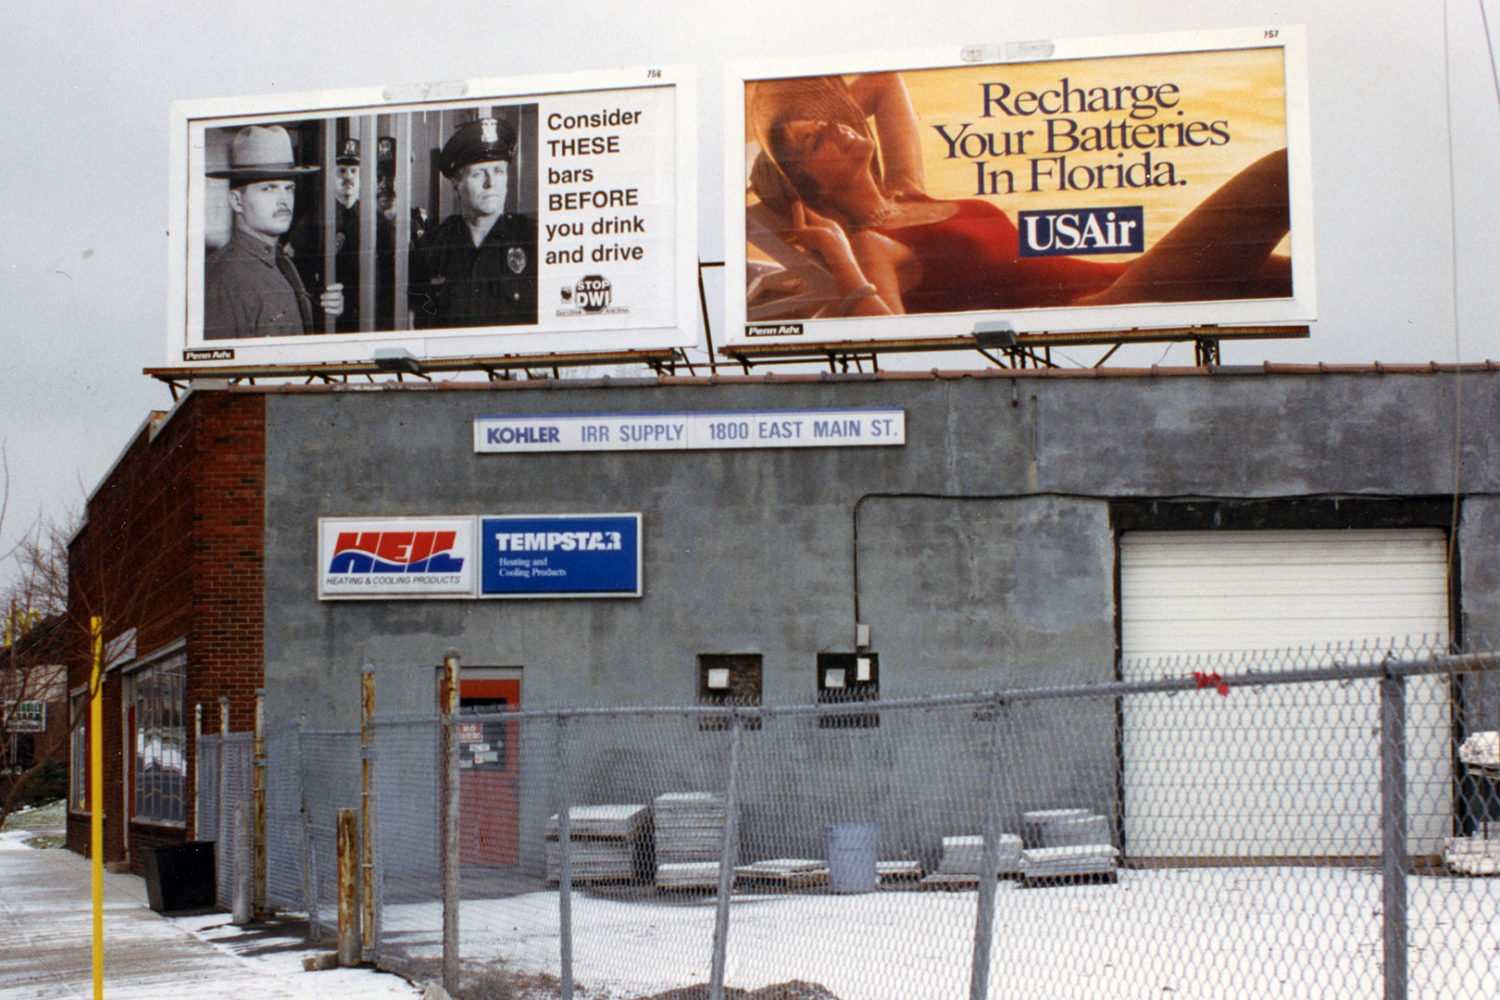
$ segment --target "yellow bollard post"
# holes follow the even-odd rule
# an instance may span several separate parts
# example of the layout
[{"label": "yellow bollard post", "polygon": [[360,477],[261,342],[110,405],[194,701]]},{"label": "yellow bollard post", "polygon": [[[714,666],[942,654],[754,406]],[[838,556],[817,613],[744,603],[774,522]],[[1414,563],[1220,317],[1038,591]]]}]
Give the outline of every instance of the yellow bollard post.
[{"label": "yellow bollard post", "polygon": [[103,952],[103,812],[104,806],[103,781],[102,628],[102,619],[96,616],[90,619],[91,669],[90,688],[90,718],[89,725],[90,747],[89,788],[91,823],[92,898],[92,963],[94,1000],[104,1000]]}]

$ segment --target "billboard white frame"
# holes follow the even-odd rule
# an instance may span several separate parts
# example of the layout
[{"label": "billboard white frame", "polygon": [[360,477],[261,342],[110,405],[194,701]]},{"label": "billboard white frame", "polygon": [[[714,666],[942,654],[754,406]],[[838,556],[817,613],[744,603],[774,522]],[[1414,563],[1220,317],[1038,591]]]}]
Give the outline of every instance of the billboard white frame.
[{"label": "billboard white frame", "polygon": [[[698,346],[696,84],[690,69],[661,67],[418,85],[174,102],[171,110],[167,362],[171,367],[305,367],[323,364],[373,362],[377,354],[408,352],[419,361],[664,350]],[[534,215],[537,226],[537,322],[530,324],[422,329],[380,329],[357,332],[205,339],[203,326],[206,219],[211,183],[208,143],[210,129],[218,140],[243,126],[409,116],[480,114],[530,105],[536,108]],[[553,181],[558,146],[548,141],[610,135],[624,136],[609,154],[577,155],[566,166],[587,167],[595,178],[590,183]],[[599,223],[635,216],[637,238],[615,234],[548,243],[548,223]],[[607,309],[577,309],[570,293],[597,275],[613,286]],[[585,251],[579,263],[546,260],[550,250]],[[631,124],[591,126],[588,121],[607,121],[610,110],[624,110]],[[623,192],[635,190],[630,198],[592,198],[590,192]],[[588,255],[610,249],[611,241],[620,249],[601,263]],[[397,195],[396,214],[408,212],[413,204]],[[573,194],[575,201],[550,204],[552,197]],[[367,136],[365,164],[375,158]],[[432,152],[408,148],[400,156]],[[212,181],[214,196],[227,185]],[[330,174],[332,163],[316,163]]]},{"label": "billboard white frame", "polygon": [[[1008,328],[1018,333],[1071,333],[1223,326],[1309,323],[1316,318],[1308,85],[1305,31],[1299,26],[1277,25],[1244,29],[1007,43],[931,51],[850,55],[846,57],[747,62],[728,65],[725,70],[725,320],[724,349],[854,343],[878,349],[882,341],[940,340]],[[996,309],[912,312],[896,316],[826,316],[753,321],[747,318],[748,264],[747,228],[751,166],[757,149],[746,123],[746,87],[754,82],[813,76],[855,76],[859,74],[1048,64],[1066,61],[1208,53],[1272,48],[1283,51],[1285,93],[1284,114],[1290,230],[1284,242],[1290,259],[1292,294],[1286,297]],[[1009,216],[1028,206],[1006,204],[1002,196],[998,204]],[[965,120],[987,129],[977,117],[954,120],[954,130]],[[1128,201],[1130,191],[1117,192]]]}]

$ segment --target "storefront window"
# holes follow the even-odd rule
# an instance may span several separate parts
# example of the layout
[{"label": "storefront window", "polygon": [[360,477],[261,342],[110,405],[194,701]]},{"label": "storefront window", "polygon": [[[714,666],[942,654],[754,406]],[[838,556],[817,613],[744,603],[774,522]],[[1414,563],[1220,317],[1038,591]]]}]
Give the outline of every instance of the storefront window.
[{"label": "storefront window", "polygon": [[135,722],[134,784],[135,788],[135,819],[148,821],[180,823],[185,821],[186,756],[185,705],[185,652],[178,652],[150,664],[133,674]]},{"label": "storefront window", "polygon": [[70,704],[71,712],[70,768],[69,783],[69,807],[74,811],[82,812],[88,810],[87,791],[87,771],[89,763],[87,717],[89,709],[89,700],[86,692],[78,692],[72,696]]}]

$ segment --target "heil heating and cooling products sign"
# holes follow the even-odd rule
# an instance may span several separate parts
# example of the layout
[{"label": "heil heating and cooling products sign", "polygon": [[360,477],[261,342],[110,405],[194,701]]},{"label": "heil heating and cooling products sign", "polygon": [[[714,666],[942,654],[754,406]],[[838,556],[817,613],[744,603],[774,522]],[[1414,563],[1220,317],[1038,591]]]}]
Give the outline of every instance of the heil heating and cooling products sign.
[{"label": "heil heating and cooling products sign", "polygon": [[381,519],[323,518],[318,525],[318,592],[320,600],[635,597],[642,596],[642,534],[640,513],[616,514],[385,518]]},{"label": "heil heating and cooling products sign", "polygon": [[474,595],[474,518],[345,519],[331,518],[319,521],[319,598],[416,597],[457,597]]}]

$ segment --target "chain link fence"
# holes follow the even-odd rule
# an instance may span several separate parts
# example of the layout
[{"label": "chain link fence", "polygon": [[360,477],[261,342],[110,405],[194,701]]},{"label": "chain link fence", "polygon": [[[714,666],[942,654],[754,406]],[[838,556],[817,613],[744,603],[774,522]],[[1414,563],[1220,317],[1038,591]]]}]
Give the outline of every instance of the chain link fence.
[{"label": "chain link fence", "polygon": [[[456,997],[647,998],[694,986],[713,999],[741,989],[784,1000],[906,1000],[917,997],[1416,997],[1464,1000],[1500,996],[1500,781],[1482,740],[1500,725],[1500,659],[1408,652],[1400,656],[1314,653],[1130,666],[1128,683],[841,704],[508,712],[440,718],[381,718],[370,723],[374,917],[365,957],[417,979],[442,979]],[[307,910],[325,928],[337,906],[333,813],[360,805],[360,733],[296,731],[267,739],[269,885],[278,904]],[[457,805],[457,824],[443,823],[449,788]]]},{"label": "chain link fence", "polygon": [[236,851],[236,813],[243,810],[247,817],[252,803],[254,764],[253,733],[234,734],[201,734],[197,740],[197,799],[195,813],[198,839],[216,841],[216,904],[225,909],[232,909],[234,889],[248,861],[248,842],[241,836],[243,850]]},{"label": "chain link fence", "polygon": [[302,819],[305,832],[303,851],[307,873],[307,898],[301,909],[308,913],[311,933],[317,938],[331,937],[336,930],[339,893],[337,855],[337,812],[342,809],[359,810],[361,802],[360,735],[358,730],[309,730],[302,732]]}]

